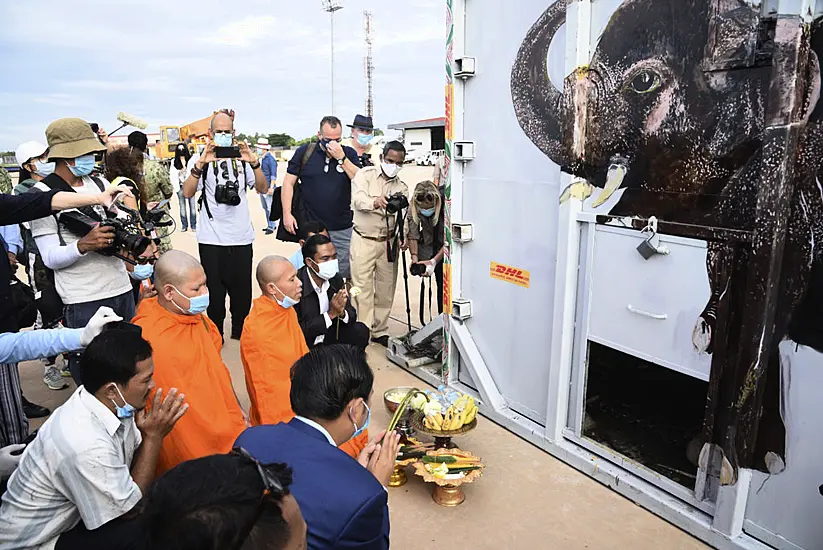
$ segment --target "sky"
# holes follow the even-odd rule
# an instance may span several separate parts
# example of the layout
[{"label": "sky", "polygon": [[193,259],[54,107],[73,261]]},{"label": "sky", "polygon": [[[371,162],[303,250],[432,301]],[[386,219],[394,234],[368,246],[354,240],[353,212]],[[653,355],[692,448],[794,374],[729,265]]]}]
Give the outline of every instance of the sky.
[{"label": "sky", "polygon": [[[0,90],[0,150],[13,150],[25,140],[45,141],[44,130],[53,119],[72,116],[98,123],[111,132],[118,124],[115,117],[120,110],[148,121],[148,131],[157,131],[159,125],[182,125],[209,115],[218,108],[233,108],[237,132],[287,133],[298,139],[315,134],[320,119],[331,112],[330,43],[329,15],[322,10],[322,0],[251,0],[183,2],[172,0],[33,0],[4,4],[4,27],[0,40],[5,75]],[[343,9],[335,13],[335,114],[347,124],[365,110],[364,41],[363,9],[373,12],[375,126],[385,129],[388,124],[444,115],[445,5],[444,0],[342,0]]]}]

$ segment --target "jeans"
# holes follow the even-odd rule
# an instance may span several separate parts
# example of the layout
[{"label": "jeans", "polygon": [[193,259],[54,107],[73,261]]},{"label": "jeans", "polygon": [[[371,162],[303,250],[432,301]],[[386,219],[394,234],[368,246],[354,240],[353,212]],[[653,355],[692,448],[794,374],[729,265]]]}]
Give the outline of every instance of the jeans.
[{"label": "jeans", "polygon": [[[130,290],[125,293],[114,297],[84,303],[72,304],[66,304],[64,314],[64,325],[68,328],[81,328],[86,326],[88,322],[101,306],[108,306],[127,323],[135,316],[135,303],[132,291]],[[82,384],[81,352],[71,352],[69,356],[69,369],[75,382],[78,386]]]},{"label": "jeans", "polygon": [[191,227],[194,231],[196,227],[196,205],[194,197],[189,198],[184,198],[182,189],[177,193],[180,209],[181,225],[183,230],[188,229],[188,219],[186,209],[188,206],[189,215],[191,219]]},{"label": "jeans", "polygon": [[330,238],[335,247],[338,256],[339,268],[339,272],[342,277],[346,279],[351,278],[350,259],[350,251],[352,235],[352,227],[347,229],[335,231],[329,231]]},{"label": "jeans", "polygon": [[261,193],[263,194],[259,194],[261,205],[265,213],[267,222],[267,228],[272,231],[276,230],[276,226],[275,222],[269,219],[272,205],[273,196],[265,193]]}]

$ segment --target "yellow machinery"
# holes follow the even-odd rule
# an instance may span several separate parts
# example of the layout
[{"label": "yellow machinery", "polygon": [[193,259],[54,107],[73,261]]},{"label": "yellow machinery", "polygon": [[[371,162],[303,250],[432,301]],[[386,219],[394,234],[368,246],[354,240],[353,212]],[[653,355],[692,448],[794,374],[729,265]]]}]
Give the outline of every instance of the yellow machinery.
[{"label": "yellow machinery", "polygon": [[160,132],[161,136],[156,148],[156,156],[160,159],[170,159],[174,158],[175,150],[179,143],[185,143],[191,152],[194,152],[199,144],[205,144],[209,129],[211,119],[213,115],[206,117],[183,126],[160,126]]}]

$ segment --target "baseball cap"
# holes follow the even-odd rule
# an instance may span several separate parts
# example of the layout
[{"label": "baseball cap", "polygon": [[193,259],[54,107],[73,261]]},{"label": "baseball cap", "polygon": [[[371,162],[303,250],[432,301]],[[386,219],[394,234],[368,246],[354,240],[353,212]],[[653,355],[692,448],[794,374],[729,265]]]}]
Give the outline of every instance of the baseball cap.
[{"label": "baseball cap", "polygon": [[24,143],[23,143],[16,149],[15,156],[17,165],[22,168],[24,164],[33,158],[38,158],[44,154],[48,149],[48,147],[37,141],[29,141]]},{"label": "baseball cap", "polygon": [[106,151],[106,146],[102,144],[87,122],[78,118],[62,118],[51,123],[45,131],[49,150],[49,161],[57,158],[74,159],[92,153]]}]

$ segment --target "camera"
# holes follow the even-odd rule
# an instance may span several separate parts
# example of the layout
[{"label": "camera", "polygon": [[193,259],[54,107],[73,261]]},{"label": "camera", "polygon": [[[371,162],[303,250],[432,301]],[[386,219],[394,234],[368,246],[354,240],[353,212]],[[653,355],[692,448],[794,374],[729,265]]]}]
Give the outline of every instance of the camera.
[{"label": "camera", "polygon": [[427,265],[420,263],[412,263],[409,269],[411,275],[416,276],[424,276],[427,270]]},{"label": "camera", "polygon": [[127,219],[113,218],[106,218],[99,222],[95,219],[78,210],[71,210],[60,214],[59,221],[71,232],[80,237],[84,236],[97,226],[114,228],[115,235],[111,246],[96,251],[102,255],[122,257],[118,252],[122,250],[136,258],[146,251],[152,240],[144,235],[138,224],[139,216],[135,220],[133,215]]},{"label": "camera", "polygon": [[228,181],[224,183],[219,183],[215,186],[215,190],[214,194],[216,202],[220,204],[225,204],[233,206],[237,206],[242,202],[239,193],[239,184],[235,181]]},{"label": "camera", "polygon": [[408,208],[409,204],[408,200],[403,194],[398,192],[391,196],[387,200],[387,204],[386,209],[389,214],[394,214],[406,208]]}]

